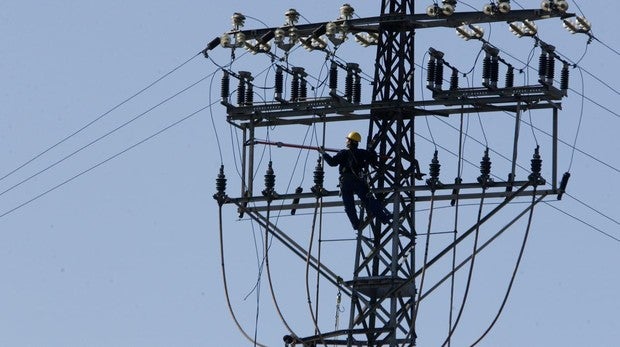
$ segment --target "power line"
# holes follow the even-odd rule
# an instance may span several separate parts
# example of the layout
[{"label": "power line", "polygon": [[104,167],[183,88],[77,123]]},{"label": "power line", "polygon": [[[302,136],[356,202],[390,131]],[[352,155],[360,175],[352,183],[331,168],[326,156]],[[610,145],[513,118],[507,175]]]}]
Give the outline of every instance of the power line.
[{"label": "power line", "polygon": [[30,204],[31,203],[52,192],[74,180],[112,160],[122,155],[131,150],[155,137],[177,125],[191,118],[200,112],[211,106],[209,105],[199,109],[162,129],[138,142],[98,163],[60,183],[39,194],[24,202],[0,214],[0,219],[19,209]]},{"label": "power line", "polygon": [[208,78],[216,72],[214,72],[202,78],[167,98],[141,113],[104,134],[53,163],[6,189],[0,193],[1,196],[16,188],[38,176],[70,158],[87,148],[104,139],[137,120],[141,118],[145,115],[183,93],[197,85]]},{"label": "power line", "polygon": [[63,138],[51,146],[36,155],[32,158],[12,170],[0,178],[1,181],[13,174],[42,156],[74,136],[80,133],[115,110],[141,94],[188,63],[201,54],[198,53],[163,75],[140,90],[97,117],[77,130]]}]

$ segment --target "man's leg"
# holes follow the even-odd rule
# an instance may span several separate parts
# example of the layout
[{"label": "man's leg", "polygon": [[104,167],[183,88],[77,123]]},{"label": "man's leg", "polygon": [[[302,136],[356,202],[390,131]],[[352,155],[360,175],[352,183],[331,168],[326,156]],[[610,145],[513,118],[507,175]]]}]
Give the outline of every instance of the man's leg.
[{"label": "man's leg", "polygon": [[373,197],[365,183],[361,182],[357,182],[355,189],[356,193],[364,205],[373,216],[382,223],[388,223],[390,220],[389,215],[386,214],[383,207],[378,200]]},{"label": "man's leg", "polygon": [[341,182],[341,193],[345,211],[352,225],[353,229],[358,230],[360,223],[355,206],[354,197],[354,191],[351,186],[351,184],[347,182]]}]

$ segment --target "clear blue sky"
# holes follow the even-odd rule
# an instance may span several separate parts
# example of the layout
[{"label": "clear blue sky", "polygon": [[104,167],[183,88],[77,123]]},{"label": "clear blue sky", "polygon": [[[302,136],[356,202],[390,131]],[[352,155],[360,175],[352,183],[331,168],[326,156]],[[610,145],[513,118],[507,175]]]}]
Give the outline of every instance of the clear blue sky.
[{"label": "clear blue sky", "polygon": [[[230,196],[239,194],[233,147],[238,146],[219,103],[167,129],[172,124],[218,100],[220,75],[212,62],[197,55],[211,39],[230,29],[230,17],[234,11],[248,15],[247,28],[281,25],[287,8],[296,8],[309,22],[336,19],[341,3],[330,1],[115,1],[5,2],[0,5],[0,118],[0,178],[0,346],[249,346],[232,321],[226,307],[220,268],[217,205],[212,197],[219,163],[225,164]],[[618,206],[619,130],[618,71],[620,43],[614,21],[620,9],[618,2],[569,1],[571,11],[579,12],[576,2],[592,24],[597,41],[591,43],[579,65],[587,71],[571,70],[571,89],[560,117],[560,138],[572,144],[580,123],[568,190],[571,195],[558,203],[553,197],[535,209],[531,233],[512,293],[497,325],[479,346],[615,346],[620,339],[619,310],[620,218]],[[247,220],[238,221],[233,207],[225,206],[226,261],[232,304],[244,329],[268,346],[280,346],[286,330],[276,314],[264,272],[257,292],[251,290],[259,277],[262,231]],[[468,346],[484,331],[494,317],[509,280],[526,224],[518,223],[476,261],[471,290],[452,346]],[[314,333],[306,301],[305,264],[274,241],[270,257],[275,294],[287,321],[300,337]],[[316,153],[301,152],[300,160],[295,150],[274,149],[266,153],[257,175],[260,186],[267,158],[273,159],[279,193],[311,185]],[[446,52],[446,60],[466,72],[472,67],[481,44],[460,40],[451,29],[418,31],[416,56],[420,65],[429,46]],[[419,346],[438,346],[446,334],[449,295],[443,288],[422,304],[418,324]],[[482,124],[490,147],[510,156],[513,119],[504,114],[470,116],[470,136],[483,143]],[[578,61],[586,49],[587,36],[570,35],[556,18],[539,24],[541,37],[572,61]],[[521,68],[533,46],[533,40],[511,36],[504,22],[485,27],[485,38],[503,50],[503,57]],[[325,263],[347,279],[352,273],[354,242],[324,242],[322,250]],[[543,150],[544,174],[549,172],[550,137],[523,125],[519,163],[526,168],[537,140]],[[232,70],[253,70],[259,86],[273,84],[269,58],[238,52]],[[439,120],[418,121],[418,133],[455,152],[457,133]],[[323,226],[325,240],[354,236],[340,208],[326,211]],[[360,63],[365,73],[372,75],[373,48],[362,49],[351,39],[337,51],[341,59]],[[312,216],[302,214],[296,218],[281,216],[278,225],[307,247]],[[325,76],[323,54],[298,49],[291,53],[289,63],[307,67],[313,76]],[[324,331],[334,328],[335,289],[322,280],[320,324]],[[327,125],[326,146],[341,147],[344,134],[354,128],[366,136],[367,123]],[[259,136],[289,142],[302,142],[307,128],[261,130]],[[451,182],[455,175],[455,157],[440,149],[443,182]],[[360,17],[378,15],[379,1],[350,1]],[[435,146],[420,138],[417,143],[420,163],[426,172]],[[484,231],[485,238],[526,205],[516,203]],[[106,112],[192,57],[182,68],[110,113]],[[478,163],[484,148],[471,138],[466,143],[466,159]],[[572,149],[561,144],[559,169],[561,173],[570,168]],[[433,231],[450,231],[453,211],[438,212],[449,222],[435,221]],[[210,56],[219,64],[229,64],[231,52],[218,46]],[[549,113],[531,113],[535,126],[549,130]],[[506,178],[506,162],[493,153],[494,174]],[[468,227],[477,209],[463,208],[461,231]],[[206,76],[199,84],[148,113],[144,112]],[[459,305],[466,274],[464,269],[457,278],[456,310]],[[438,236],[431,239],[433,252],[448,242],[451,236]],[[349,302],[345,297],[339,327],[347,327]],[[419,228],[425,230],[429,212],[419,205]],[[335,189],[337,171],[327,170],[328,188]],[[467,167],[464,176],[471,182],[478,175],[476,167]],[[480,60],[469,82],[480,84]],[[416,1],[417,12],[423,12],[430,1]],[[540,1],[521,1],[522,6],[537,8]],[[479,10],[485,2],[473,0],[466,2]],[[472,249],[469,243],[458,250],[461,257]],[[456,11],[472,10],[463,1]],[[309,274],[313,294],[315,274]],[[416,69],[418,82],[426,76]],[[538,50],[531,63],[537,67]]]}]

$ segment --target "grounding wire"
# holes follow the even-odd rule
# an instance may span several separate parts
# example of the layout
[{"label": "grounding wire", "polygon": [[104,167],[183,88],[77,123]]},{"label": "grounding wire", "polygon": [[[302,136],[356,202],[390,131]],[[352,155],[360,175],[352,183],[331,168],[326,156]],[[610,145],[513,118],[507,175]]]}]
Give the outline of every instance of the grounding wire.
[{"label": "grounding wire", "polygon": [[114,106],[83,126],[77,130],[66,136],[51,146],[36,155],[30,159],[9,172],[1,177],[0,180],[1,181],[8,177],[50,151],[74,136],[80,133],[92,125],[120,107],[133,99],[152,87],[156,84],[181,68],[201,54],[202,53],[198,53],[166,73],[135,93]]},{"label": "grounding wire", "polygon": [[534,208],[536,201],[536,190],[538,186],[534,185],[532,197],[531,207],[529,211],[529,214],[525,232],[520,250],[517,259],[510,281],[504,297],[496,315],[493,320],[489,326],[485,331],[471,346],[472,347],[476,346],[492,329],[496,323],[500,316],[506,304],[515,280],[524,252],[525,248],[528,238],[530,232]]},{"label": "grounding wire", "polygon": [[155,137],[181,123],[191,118],[202,111],[207,109],[210,105],[203,107],[176,121],[161,129],[155,133],[143,139],[123,150],[92,166],[86,169],[56,185],[42,192],[12,208],[1,213],[0,214],[0,219],[19,209],[58,189],[59,188],[91,171],[120,156]]},{"label": "grounding wire", "polygon": [[141,113],[126,121],[120,125],[102,135],[88,143],[80,147],[76,150],[58,160],[8,188],[0,192],[0,196],[1,196],[31,180],[43,173],[49,170],[91,146],[104,139],[123,128],[146,115],[150,112],[171,100],[202,82],[213,75],[215,72],[212,73],[200,79],[158,103]]}]

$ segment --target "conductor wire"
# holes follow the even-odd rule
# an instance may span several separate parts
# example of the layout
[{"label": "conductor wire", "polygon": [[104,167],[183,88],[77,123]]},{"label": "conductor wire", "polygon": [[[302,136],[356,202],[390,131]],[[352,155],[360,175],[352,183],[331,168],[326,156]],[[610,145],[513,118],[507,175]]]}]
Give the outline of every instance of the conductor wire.
[{"label": "conductor wire", "polygon": [[317,206],[315,207],[311,230],[309,246],[306,259],[305,279],[305,283],[307,298],[307,302],[312,321],[314,325],[315,329],[315,334],[319,336],[322,344],[327,347],[327,346],[322,336],[322,334],[318,325],[317,317],[318,313],[315,316],[315,312],[313,310],[311,297],[310,292],[309,279],[309,275],[310,261],[314,238],[317,217],[318,213],[322,206],[322,199],[319,198],[317,201]]},{"label": "conductor wire", "polygon": [[506,304],[516,277],[517,272],[524,253],[525,248],[528,238],[531,227],[532,220],[536,199],[536,195],[537,187],[538,186],[534,185],[532,194],[532,198],[531,207],[529,213],[528,220],[520,251],[505,295],[498,311],[492,322],[482,335],[470,346],[472,347],[476,346],[492,329],[496,323],[500,316]]},{"label": "conductor wire", "polygon": [[482,216],[482,211],[483,209],[486,191],[486,186],[483,186],[482,192],[482,196],[480,201],[478,213],[477,218],[473,249],[472,256],[470,264],[468,276],[463,297],[462,302],[460,306],[458,314],[453,326],[450,331],[446,339],[442,344],[442,347],[446,345],[451,338],[454,332],[457,327],[463,312],[468,296],[472,278],[475,261],[475,256],[479,238],[480,223]]},{"label": "conductor wire", "polygon": [[413,314],[412,325],[412,329],[415,334],[415,327],[419,310],[420,300],[421,294],[422,294],[428,260],[429,249],[431,234],[431,230],[433,218],[434,204],[435,196],[435,192],[433,188],[431,195],[427,230],[425,244],[424,257],[422,270],[421,275],[420,284]]},{"label": "conductor wire", "polygon": [[[455,280],[456,252],[456,246],[452,250],[452,274],[450,277],[450,295],[449,318],[449,331],[451,331],[453,326],[453,308],[454,302]],[[461,177],[463,168],[463,133],[464,119],[463,111],[464,105],[461,105],[459,140],[459,149],[457,163],[457,176],[456,180],[457,185],[461,181]],[[456,243],[457,239],[457,235],[459,216],[460,201],[458,191],[454,199],[455,207],[454,218],[454,222],[453,243]],[[451,345],[451,340],[449,337],[448,342],[448,347]]]},{"label": "conductor wire", "polygon": [[63,143],[72,137],[83,131],[112,112],[141,94],[185,65],[201,54],[200,52],[155,80],[140,90],[103,113],[77,130],[65,137],[48,148],[39,153],[32,158],[17,167],[1,177],[0,180],[1,181],[13,174],[50,151]]},{"label": "conductor wire", "polygon": [[256,346],[263,347],[267,346],[259,343],[254,339],[249,336],[241,326],[235,314],[231,304],[227,282],[226,271],[225,267],[224,244],[223,232],[222,209],[221,203],[218,210],[219,226],[220,250],[220,255],[222,276],[226,300],[228,309],[238,329],[245,338]]}]

